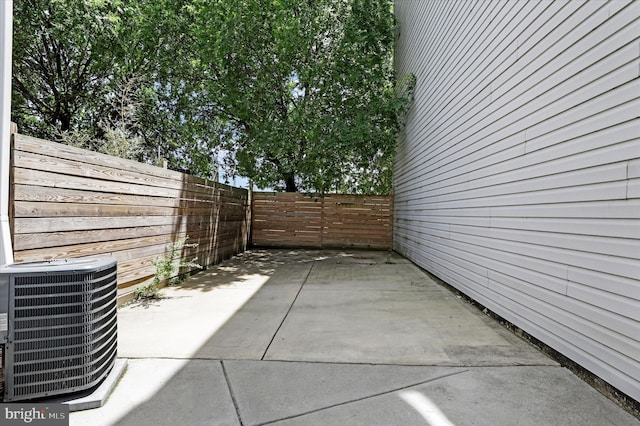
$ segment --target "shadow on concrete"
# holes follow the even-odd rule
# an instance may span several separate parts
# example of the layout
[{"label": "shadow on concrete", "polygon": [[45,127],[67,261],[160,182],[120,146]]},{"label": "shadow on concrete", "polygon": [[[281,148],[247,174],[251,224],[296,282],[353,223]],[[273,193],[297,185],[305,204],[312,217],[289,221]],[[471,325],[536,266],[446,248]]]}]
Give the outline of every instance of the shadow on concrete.
[{"label": "shadow on concrete", "polygon": [[129,370],[103,408],[72,414],[70,425],[254,425],[267,424],[290,425],[387,425],[391,424],[420,425],[431,422],[425,412],[431,405],[452,424],[576,425],[614,423],[620,425],[636,425],[640,423],[557,364],[429,278],[410,262],[395,253],[356,251],[253,250],[194,276],[179,287],[168,288],[164,299],[144,310],[131,305],[121,310],[123,339],[119,356],[129,359]]}]

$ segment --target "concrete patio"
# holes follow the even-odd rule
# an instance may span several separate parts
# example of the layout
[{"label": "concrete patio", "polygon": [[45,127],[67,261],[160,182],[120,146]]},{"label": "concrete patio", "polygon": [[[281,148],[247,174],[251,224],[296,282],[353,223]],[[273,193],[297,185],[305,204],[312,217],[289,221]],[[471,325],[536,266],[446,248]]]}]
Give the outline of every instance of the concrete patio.
[{"label": "concrete patio", "polygon": [[119,357],[128,359],[128,369],[103,407],[71,413],[70,425],[450,425],[639,425],[640,422],[553,361],[442,286],[433,282],[424,272],[396,253],[359,251],[252,250],[194,276],[180,286],[164,289],[164,299],[142,304],[138,302],[119,309]]}]

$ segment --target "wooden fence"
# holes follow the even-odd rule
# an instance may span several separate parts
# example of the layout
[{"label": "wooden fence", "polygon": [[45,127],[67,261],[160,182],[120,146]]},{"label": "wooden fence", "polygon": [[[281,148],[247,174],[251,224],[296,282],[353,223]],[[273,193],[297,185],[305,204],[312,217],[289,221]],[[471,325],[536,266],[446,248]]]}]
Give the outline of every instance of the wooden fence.
[{"label": "wooden fence", "polygon": [[199,264],[207,266],[245,250],[248,241],[249,213],[248,191],[160,168],[30,137],[14,133],[12,157],[11,214],[15,262],[101,255],[114,256],[118,262],[119,299],[130,298],[135,287],[149,282],[154,274],[153,260],[167,253],[172,244],[189,235],[189,243],[198,243],[197,248],[185,249],[181,256],[188,258],[197,256]]},{"label": "wooden fence", "polygon": [[252,193],[252,218],[251,241],[254,246],[279,247],[346,248],[392,249],[392,197],[386,196],[324,195],[307,195],[295,193]]}]

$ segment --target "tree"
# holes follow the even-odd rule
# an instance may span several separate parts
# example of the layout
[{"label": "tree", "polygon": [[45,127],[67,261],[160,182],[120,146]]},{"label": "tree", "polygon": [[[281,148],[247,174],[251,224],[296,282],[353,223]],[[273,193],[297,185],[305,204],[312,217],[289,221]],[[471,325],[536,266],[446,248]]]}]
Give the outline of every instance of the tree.
[{"label": "tree", "polygon": [[207,178],[213,178],[217,173],[217,155],[226,120],[208,112],[208,94],[203,90],[202,77],[196,64],[197,57],[189,28],[193,23],[193,6],[191,0],[140,0],[131,2],[137,5],[137,18],[129,36],[135,39],[134,43],[128,42],[129,50],[126,57],[138,58],[132,62],[145,64],[136,68],[145,70],[146,82],[138,94],[140,102],[136,125],[137,133],[143,142],[142,160],[151,163],[164,159],[168,161],[169,168]]},{"label": "tree", "polygon": [[[191,78],[188,58],[179,55],[188,52],[179,24],[189,3],[171,0],[20,0],[15,6],[13,101],[12,116],[23,133],[133,159],[154,163],[166,158],[171,168],[207,177],[213,176],[211,156],[219,142],[214,138],[209,140],[211,121],[196,120],[198,106],[189,102],[190,94],[182,90]],[[176,61],[176,56],[186,58],[186,65]]]},{"label": "tree", "polygon": [[113,112],[100,119],[98,124],[101,132],[101,139],[94,139],[89,132],[78,130],[68,130],[60,131],[57,136],[60,141],[69,145],[80,147],[127,159],[139,160],[142,148],[142,139],[135,133],[138,120],[138,113],[140,102],[137,95],[140,78],[131,78],[126,81],[115,84],[118,88],[116,93],[109,97],[102,108]]},{"label": "tree", "polygon": [[20,0],[15,11],[14,118],[24,133],[69,142],[151,163],[166,158],[170,168],[209,178],[216,174],[218,154],[226,153],[227,173],[247,176],[259,186],[310,191],[387,192],[391,185],[391,164],[400,123],[398,118],[408,103],[409,91],[396,91],[392,63],[394,21],[390,0]]},{"label": "tree", "polygon": [[199,56],[196,62],[206,80],[203,85],[212,115],[226,117],[233,126],[225,148],[234,155],[234,164],[239,174],[250,177],[258,186],[282,187],[288,191],[315,190],[322,192],[334,189],[352,192],[380,192],[390,190],[391,164],[399,122],[398,117],[409,98],[394,91],[392,56],[394,23],[390,0],[197,0],[194,24],[190,26]]},{"label": "tree", "polygon": [[118,37],[119,13],[115,2],[76,0],[22,0],[15,3],[14,13],[13,116],[20,129],[36,136],[53,139],[57,133],[88,126],[96,105],[96,100],[102,97],[102,89],[110,80],[116,53],[114,49]]}]

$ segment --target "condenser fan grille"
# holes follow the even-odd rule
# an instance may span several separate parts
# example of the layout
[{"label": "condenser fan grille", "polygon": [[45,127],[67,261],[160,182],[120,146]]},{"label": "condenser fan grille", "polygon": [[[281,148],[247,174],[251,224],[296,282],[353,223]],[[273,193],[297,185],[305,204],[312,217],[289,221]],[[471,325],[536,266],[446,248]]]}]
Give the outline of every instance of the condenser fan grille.
[{"label": "condenser fan grille", "polygon": [[116,307],[117,283],[115,261],[111,261],[108,266],[87,271],[61,271],[57,273],[36,273],[12,276],[10,280],[9,303],[12,308],[9,312],[9,335],[7,341],[5,368],[5,401],[34,398],[78,391],[92,387],[100,382],[109,372],[115,361],[117,348],[117,328]]}]

